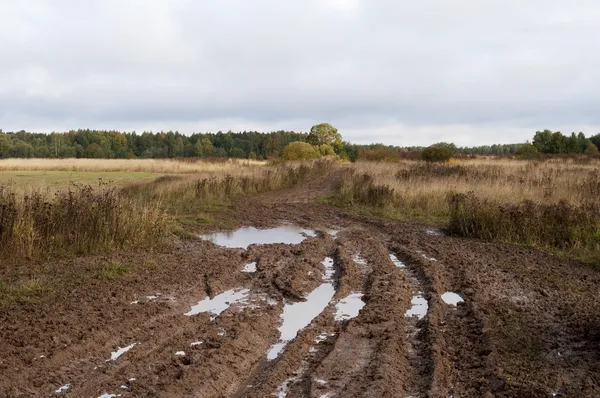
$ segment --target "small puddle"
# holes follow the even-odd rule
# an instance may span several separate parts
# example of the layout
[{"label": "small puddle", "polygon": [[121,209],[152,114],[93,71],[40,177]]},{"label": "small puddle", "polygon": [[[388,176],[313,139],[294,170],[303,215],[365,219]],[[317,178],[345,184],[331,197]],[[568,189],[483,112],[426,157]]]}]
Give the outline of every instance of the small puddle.
[{"label": "small puddle", "polygon": [[280,334],[280,341],[272,346],[267,354],[267,359],[272,360],[278,357],[288,343],[295,338],[298,332],[310,324],[329,304],[335,294],[335,290],[332,280],[335,270],[333,266],[334,262],[332,258],[327,257],[322,263],[326,269],[323,278],[324,283],[319,286],[306,297],[306,301],[302,302],[297,302],[285,305],[282,315],[282,324],[279,328]]},{"label": "small puddle", "polygon": [[97,398],[112,398],[119,397],[122,395],[120,394],[111,394],[105,393],[101,395]]},{"label": "small puddle", "polygon": [[193,342],[189,345],[192,347],[200,345],[204,342],[200,341],[195,341],[197,342]]},{"label": "small puddle", "polygon": [[67,385],[62,386],[55,391],[57,393],[61,393],[70,391],[71,387],[70,384],[65,384]]},{"label": "small puddle", "polygon": [[234,303],[246,303],[248,298],[249,290],[247,289],[236,289],[232,290],[229,290],[216,296],[212,299],[208,297],[191,307],[191,310],[183,315],[191,316],[207,312],[211,313],[210,319],[213,320]]},{"label": "small puddle", "polygon": [[141,302],[143,303],[144,302],[153,301],[161,297],[159,296],[161,295],[151,295],[147,296],[142,296],[140,297],[136,300],[131,302],[130,304],[137,304]]},{"label": "small puddle", "polygon": [[111,358],[105,362],[113,361],[117,360],[120,356],[127,352],[137,345],[139,343],[132,343],[132,344],[128,346],[123,348],[119,348],[116,352],[112,352],[111,354]]},{"label": "small puddle", "polygon": [[362,299],[363,295],[362,293],[352,293],[345,298],[339,301],[336,305],[336,309],[335,320],[340,321],[352,319],[358,316],[359,312],[366,305]]},{"label": "small puddle", "polygon": [[242,272],[247,273],[253,273],[257,271],[257,262],[253,262],[246,264],[242,270]]},{"label": "small puddle", "polygon": [[427,314],[428,308],[428,303],[426,299],[419,293],[418,295],[414,296],[411,301],[412,307],[405,313],[405,317],[411,317],[415,316],[420,320],[424,318]]},{"label": "small puddle", "polygon": [[201,236],[202,239],[209,240],[217,245],[229,248],[239,248],[246,249],[253,244],[272,244],[276,243],[291,244],[299,244],[308,237],[316,237],[317,235],[314,230],[305,229],[293,226],[282,226],[277,228],[265,229],[257,229],[253,227],[245,227],[232,232],[222,232]]},{"label": "small puddle", "polygon": [[441,237],[446,236],[446,234],[442,231],[438,229],[430,228],[429,228],[425,230],[426,235]]},{"label": "small puddle", "polygon": [[464,299],[459,295],[455,293],[451,292],[445,292],[445,293],[441,295],[442,300],[447,304],[457,306],[458,303],[463,302],[464,302]]},{"label": "small puddle", "polygon": [[318,344],[329,339],[329,337],[331,337],[335,336],[335,333],[329,333],[326,332],[322,333],[316,337],[315,342],[316,343]]},{"label": "small puddle", "polygon": [[406,268],[406,266],[402,261],[397,258],[397,256],[391,253],[390,252],[389,257],[390,259],[396,267],[401,268]]},{"label": "small puddle", "polygon": [[178,351],[173,354],[176,356],[185,356],[185,352],[183,351]]},{"label": "small puddle", "polygon": [[361,253],[358,253],[353,256],[353,261],[357,264],[362,266],[366,266],[368,264],[366,259],[364,259],[361,255]]}]

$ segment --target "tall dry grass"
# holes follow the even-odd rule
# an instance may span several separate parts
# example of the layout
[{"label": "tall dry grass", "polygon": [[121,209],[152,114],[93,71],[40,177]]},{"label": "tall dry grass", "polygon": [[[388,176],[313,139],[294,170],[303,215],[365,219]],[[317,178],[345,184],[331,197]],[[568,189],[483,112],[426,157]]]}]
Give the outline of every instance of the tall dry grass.
[{"label": "tall dry grass", "polygon": [[0,160],[0,171],[39,171],[106,172],[110,171],[133,172],[139,172],[183,174],[192,174],[202,172],[217,172],[235,170],[241,167],[258,167],[266,165],[265,161],[234,159],[225,159],[221,161],[197,160],[145,159],[23,159],[12,158]]},{"label": "tall dry grass", "polygon": [[27,195],[18,195],[8,187],[0,186],[0,257],[16,259],[26,259],[48,257],[70,254],[84,254],[135,247],[153,246],[159,244],[169,231],[169,222],[164,212],[153,204],[141,203],[124,196],[115,189],[95,190],[88,186],[82,186],[75,189],[52,194],[34,191]]},{"label": "tall dry grass", "polygon": [[357,162],[344,174],[337,199],[342,205],[356,205],[377,208],[386,214],[401,218],[428,220],[446,223],[450,231],[460,235],[492,240],[500,240],[576,252],[581,257],[600,258],[600,162],[596,160],[582,162],[566,159],[555,159],[543,162],[502,159],[475,159],[455,161],[444,164],[429,164],[417,161],[407,161],[392,163]]},{"label": "tall dry grass", "polygon": [[272,191],[293,186],[300,183],[324,174],[334,167],[335,162],[329,158],[320,160],[293,162],[269,165],[258,168],[239,167],[234,169],[216,172],[204,172],[192,175],[180,176],[167,176],[161,177],[151,183],[132,185],[124,189],[125,193],[144,202],[157,202],[171,213],[188,212],[201,208],[208,203],[225,203],[238,197]]}]

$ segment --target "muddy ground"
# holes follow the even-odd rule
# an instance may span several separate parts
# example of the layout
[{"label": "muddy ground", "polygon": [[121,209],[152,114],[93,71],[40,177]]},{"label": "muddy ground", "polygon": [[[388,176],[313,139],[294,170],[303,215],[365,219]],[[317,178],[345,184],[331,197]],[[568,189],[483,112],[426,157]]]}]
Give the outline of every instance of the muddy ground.
[{"label": "muddy ground", "polygon": [[[0,397],[138,397],[600,397],[600,272],[596,268],[513,245],[486,243],[447,236],[425,226],[353,216],[313,201],[327,192],[317,181],[298,188],[239,201],[230,211],[214,216],[235,219],[239,225],[266,228],[289,224],[316,231],[298,244],[253,245],[246,249],[221,247],[204,240],[181,240],[154,250],[0,267],[4,289],[30,285],[27,291],[4,300],[0,307]],[[284,305],[299,302],[324,283],[324,258],[333,258],[335,294],[321,313],[288,344],[277,358],[268,361],[267,354],[279,340]],[[198,301],[235,289],[247,289],[246,301],[232,305],[216,317],[208,313],[185,316]],[[336,320],[337,303],[352,293],[361,293],[364,306],[354,319]],[[416,296],[421,296],[428,305],[426,317],[406,316]],[[442,293],[455,292],[465,300],[455,306],[442,301]],[[122,275],[106,274],[112,263],[129,269]],[[133,347],[111,362],[111,353],[135,343]],[[256,261],[256,272],[242,272],[246,264]],[[201,232],[212,232],[206,225]]]}]

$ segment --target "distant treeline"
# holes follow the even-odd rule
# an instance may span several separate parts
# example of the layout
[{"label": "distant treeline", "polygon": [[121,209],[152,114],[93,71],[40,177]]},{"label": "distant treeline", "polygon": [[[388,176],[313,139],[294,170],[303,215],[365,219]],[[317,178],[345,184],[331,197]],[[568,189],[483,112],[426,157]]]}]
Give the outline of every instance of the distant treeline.
[{"label": "distant treeline", "polygon": [[[295,141],[307,142],[308,133],[288,131],[279,131],[267,133],[256,132],[226,133],[221,132],[186,135],[176,132],[142,133],[81,129],[62,133],[32,133],[24,131],[14,132],[4,132],[0,129],[0,158],[18,157],[23,158],[172,158],[191,157],[226,157],[256,159],[271,159],[280,157],[286,145]],[[536,132],[531,143],[513,144],[505,144],[471,147],[457,147],[453,144],[443,144],[451,147],[456,153],[479,155],[518,155],[538,153],[553,154],[584,153],[597,153],[600,146],[600,133],[588,138],[582,133],[566,136],[559,132],[546,130]],[[379,144],[367,145],[355,145],[344,141],[342,146],[336,149],[338,156],[354,161],[358,158],[373,159],[392,156],[411,157],[417,158],[425,147],[402,147]]]},{"label": "distant treeline", "polygon": [[82,129],[61,133],[42,134],[22,131],[16,132],[0,132],[0,158],[15,157],[58,158],[168,158],[191,157],[224,157],[264,159],[279,155],[287,144],[294,141],[305,141],[308,134],[285,131],[279,131],[265,134],[257,132],[229,133],[214,133],[185,135],[178,132],[163,132],[157,133],[145,132],[141,134],[125,132]]}]

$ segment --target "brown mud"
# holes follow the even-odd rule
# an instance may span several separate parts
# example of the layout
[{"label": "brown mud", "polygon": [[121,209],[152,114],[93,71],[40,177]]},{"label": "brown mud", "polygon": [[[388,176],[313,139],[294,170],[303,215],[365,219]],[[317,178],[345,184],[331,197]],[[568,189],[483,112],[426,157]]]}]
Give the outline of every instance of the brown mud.
[{"label": "brown mud", "polygon": [[[0,301],[0,397],[98,397],[105,393],[129,397],[553,397],[600,397],[600,272],[595,268],[526,248],[427,234],[425,226],[349,215],[314,200],[324,196],[339,177],[339,170],[320,179],[289,190],[257,196],[236,203],[232,210],[214,217],[233,218],[240,226],[273,227],[286,223],[316,230],[317,234],[296,245],[278,244],[250,246],[248,250],[223,248],[202,240],[183,240],[150,252],[133,252],[0,267],[4,289],[31,285],[32,280],[38,288]],[[267,361],[267,352],[280,338],[281,315],[285,304],[301,300],[323,283],[323,258],[334,258],[334,296],[323,311],[287,345],[277,359]],[[233,304],[213,320],[208,313],[185,317],[190,307],[206,297],[241,288],[249,290],[248,304]],[[335,320],[336,303],[353,292],[362,292],[365,305],[355,319]],[[413,296],[419,293],[427,300],[428,310],[425,318],[405,317]],[[442,302],[443,292],[457,292],[465,301],[455,306]],[[111,264],[121,264],[129,271],[109,278],[103,271]],[[136,342],[135,346],[111,362],[111,353]],[[242,273],[245,263],[257,262],[256,273]],[[389,259],[392,252],[407,266],[400,269]],[[341,231],[334,237],[327,232],[332,228]],[[68,383],[68,391],[54,392]]]}]

